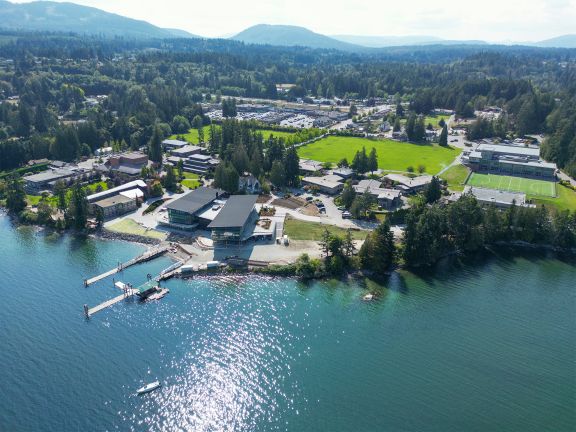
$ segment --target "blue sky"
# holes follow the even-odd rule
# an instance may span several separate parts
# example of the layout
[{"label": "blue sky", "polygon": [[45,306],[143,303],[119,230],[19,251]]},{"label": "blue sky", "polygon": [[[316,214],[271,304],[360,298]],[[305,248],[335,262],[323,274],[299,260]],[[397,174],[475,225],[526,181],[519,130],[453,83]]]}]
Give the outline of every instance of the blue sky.
[{"label": "blue sky", "polygon": [[[260,23],[300,25],[323,34],[341,34],[397,36],[410,35],[427,35],[450,39],[479,39],[496,42],[509,41],[535,41],[570,33],[576,33],[576,0],[463,0],[457,1],[411,0],[227,0],[198,1],[174,0],[151,1],[139,0],[75,0],[75,3],[96,7],[133,18],[145,20],[162,27],[180,28],[199,35],[211,37],[232,35],[252,25]],[[10,0],[14,2],[24,3],[29,0]]]}]

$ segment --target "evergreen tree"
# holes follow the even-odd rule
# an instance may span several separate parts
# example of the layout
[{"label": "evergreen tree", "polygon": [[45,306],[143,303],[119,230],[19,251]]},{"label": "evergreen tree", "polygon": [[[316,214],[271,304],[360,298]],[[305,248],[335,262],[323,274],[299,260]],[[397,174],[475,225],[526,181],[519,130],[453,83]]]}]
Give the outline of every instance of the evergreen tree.
[{"label": "evergreen tree", "polygon": [[448,145],[448,131],[447,126],[448,125],[444,124],[439,138],[439,145],[445,147],[449,146]]},{"label": "evergreen tree", "polygon": [[14,175],[9,177],[6,184],[6,189],[5,193],[6,197],[6,207],[9,212],[18,213],[25,209],[27,204],[26,201],[26,193],[24,189],[23,182],[18,176]]},{"label": "evergreen tree", "polygon": [[356,196],[356,192],[351,183],[352,182],[346,182],[341,196],[341,200],[342,204],[345,208],[349,209],[352,204],[353,203]]},{"label": "evergreen tree", "polygon": [[286,184],[290,186],[295,187],[300,184],[299,171],[299,157],[296,149],[293,145],[286,151],[284,166],[285,166]]},{"label": "evergreen tree", "polygon": [[360,263],[362,268],[381,275],[385,273],[395,261],[396,255],[396,248],[394,242],[394,236],[387,218],[376,229],[368,235],[359,252]]},{"label": "evergreen tree", "polygon": [[286,184],[286,173],[283,165],[281,161],[274,161],[270,173],[270,180],[275,187],[279,188],[283,188]]},{"label": "evergreen tree", "polygon": [[158,164],[162,164],[162,141],[163,139],[161,130],[158,125],[155,125],[152,136],[149,142],[148,151],[150,160]]},{"label": "evergreen tree", "polygon": [[438,178],[434,176],[431,181],[426,188],[424,194],[426,203],[433,203],[439,200],[442,194],[440,182]]},{"label": "evergreen tree", "polygon": [[88,214],[88,203],[85,190],[81,187],[80,183],[75,183],[72,188],[71,192],[71,196],[70,200],[69,207],[67,214],[72,220],[74,228],[79,231],[84,229],[86,225]]},{"label": "evergreen tree", "polygon": [[171,192],[172,192],[176,191],[177,187],[177,181],[176,176],[174,170],[172,166],[167,166],[166,170],[166,174],[163,179],[163,184],[165,189]]},{"label": "evergreen tree", "polygon": [[373,147],[368,158],[367,165],[367,170],[371,172],[372,173],[378,169],[378,158],[377,153],[375,148]]}]

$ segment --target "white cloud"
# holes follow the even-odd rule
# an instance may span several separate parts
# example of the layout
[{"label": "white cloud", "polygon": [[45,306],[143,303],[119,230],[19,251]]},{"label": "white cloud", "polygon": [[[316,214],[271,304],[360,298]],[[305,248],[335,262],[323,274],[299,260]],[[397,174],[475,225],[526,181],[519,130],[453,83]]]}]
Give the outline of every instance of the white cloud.
[{"label": "white cloud", "polygon": [[[447,0],[436,2],[428,0],[353,0],[215,0],[208,2],[177,0],[147,1],[137,0],[77,0],[76,3],[92,6],[133,18],[145,20],[159,26],[184,29],[192,33],[210,37],[233,34],[255,24],[262,23],[301,25],[323,34],[390,35],[429,35],[452,39],[480,39],[490,41],[514,40],[519,41],[533,41],[576,32],[576,0]],[[15,0],[21,3],[27,0]]]}]

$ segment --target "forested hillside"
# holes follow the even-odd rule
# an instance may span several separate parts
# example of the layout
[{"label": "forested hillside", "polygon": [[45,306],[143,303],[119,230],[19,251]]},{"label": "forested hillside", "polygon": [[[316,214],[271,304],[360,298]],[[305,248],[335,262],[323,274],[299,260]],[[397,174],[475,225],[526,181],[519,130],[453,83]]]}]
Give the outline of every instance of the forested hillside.
[{"label": "forested hillside", "polygon": [[[337,51],[249,45],[234,41],[181,39],[157,40],[104,39],[60,34],[29,34],[5,32],[1,35],[0,97],[6,102],[0,105],[0,170],[15,168],[30,159],[49,157],[71,160],[108,142],[122,142],[131,147],[147,146],[155,123],[160,123],[167,135],[175,116],[186,116],[190,122],[198,115],[203,116],[200,102],[225,96],[293,99],[310,95],[348,100],[393,96],[399,101],[408,101],[413,112],[425,114],[435,107],[454,109],[459,116],[468,117],[474,110],[494,105],[505,109],[504,128],[517,134],[546,133],[551,135],[544,148],[544,155],[576,175],[575,108],[576,50],[494,46],[404,47],[375,50],[365,54],[354,54]],[[86,95],[108,95],[102,104],[86,108],[82,103]],[[276,83],[295,83],[287,94],[277,95]],[[58,118],[87,120],[82,125],[66,126]],[[19,96],[19,103],[9,103],[8,98]],[[67,135],[72,144],[61,144]]]}]

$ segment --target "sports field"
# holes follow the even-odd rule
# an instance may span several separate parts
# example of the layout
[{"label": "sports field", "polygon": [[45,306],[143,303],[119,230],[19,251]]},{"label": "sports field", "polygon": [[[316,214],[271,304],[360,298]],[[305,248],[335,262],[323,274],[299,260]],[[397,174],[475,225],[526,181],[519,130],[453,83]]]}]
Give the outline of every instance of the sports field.
[{"label": "sports field", "polygon": [[[199,138],[197,129],[190,129],[188,133],[184,134],[175,134],[169,137],[169,139],[178,139],[178,136],[182,138],[186,141],[190,143],[195,145],[199,144]],[[277,138],[286,138],[293,135],[293,132],[280,131],[276,131],[268,129],[258,129],[262,134],[264,139],[267,140],[272,135]],[[203,126],[204,136],[204,141],[207,142],[210,136],[210,126]],[[216,125],[217,129],[221,126]]]},{"label": "sports field", "polygon": [[471,186],[485,188],[507,191],[525,193],[529,195],[539,196],[556,197],[556,183],[551,181],[539,180],[517,177],[498,175],[473,173],[468,180],[467,184]]},{"label": "sports field", "polygon": [[357,151],[361,151],[364,146],[368,154],[374,146],[377,152],[379,169],[405,172],[409,166],[416,170],[420,165],[424,166],[426,173],[435,174],[448,165],[461,153],[460,149],[429,144],[415,144],[384,139],[380,140],[353,137],[335,136],[329,136],[313,143],[298,148],[298,153],[301,158],[310,159],[322,162],[336,163],[345,158],[351,163]]}]

